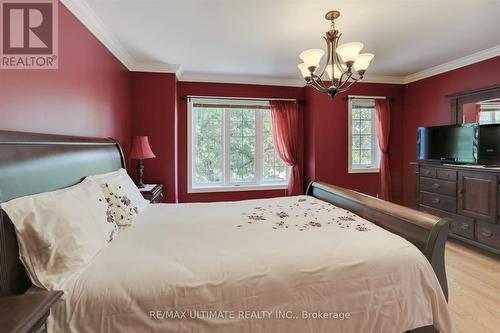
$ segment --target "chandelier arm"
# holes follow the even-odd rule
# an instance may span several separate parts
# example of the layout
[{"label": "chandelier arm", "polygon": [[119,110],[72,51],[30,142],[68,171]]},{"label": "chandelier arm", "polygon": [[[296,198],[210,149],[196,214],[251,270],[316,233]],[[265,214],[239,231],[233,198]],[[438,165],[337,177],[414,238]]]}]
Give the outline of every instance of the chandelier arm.
[{"label": "chandelier arm", "polygon": [[[331,49],[331,53],[329,61],[331,64],[331,85],[335,85],[335,70],[336,62],[335,64],[336,49],[336,45],[338,41],[338,37],[336,35],[334,39],[334,40],[329,43],[332,50]],[[334,23],[332,20],[332,25],[334,25]]]},{"label": "chandelier arm", "polygon": [[339,79],[338,78],[338,83],[336,87],[337,89],[341,89],[346,83],[350,78],[352,74],[350,72],[349,75],[344,81],[343,79],[347,72],[342,72],[342,73]]},{"label": "chandelier arm", "polygon": [[311,85],[312,86],[318,90],[322,92],[327,92],[329,89],[329,87],[325,86],[325,85],[321,79],[321,78],[315,75],[315,78],[310,81]]},{"label": "chandelier arm", "polygon": [[326,71],[326,69],[329,63],[329,60],[331,52],[330,45],[327,39],[324,37],[325,42],[327,45],[327,62],[325,66],[321,72],[318,76],[320,79],[323,76]]},{"label": "chandelier arm", "polygon": [[341,67],[342,61],[339,56],[337,52],[336,51],[341,34],[340,33],[339,38],[336,39],[334,49],[335,47],[335,55],[334,53],[337,68],[343,73],[346,71]]},{"label": "chandelier arm", "polygon": [[349,71],[349,75],[345,81],[342,85],[343,88],[346,84],[350,83],[349,80],[353,80],[353,82],[355,82],[359,80],[359,79],[356,78],[352,76],[353,74],[353,72],[351,71]]},{"label": "chandelier arm", "polygon": [[[318,90],[322,92],[324,92],[328,91],[328,88],[323,85],[321,78],[315,75],[312,77],[310,82],[311,86],[312,86]],[[318,83],[319,80],[322,83]]]},{"label": "chandelier arm", "polygon": [[360,80],[360,78],[355,78],[357,79],[353,79],[353,81],[346,87],[343,86],[341,89],[342,89],[342,91],[348,90],[352,85]]}]

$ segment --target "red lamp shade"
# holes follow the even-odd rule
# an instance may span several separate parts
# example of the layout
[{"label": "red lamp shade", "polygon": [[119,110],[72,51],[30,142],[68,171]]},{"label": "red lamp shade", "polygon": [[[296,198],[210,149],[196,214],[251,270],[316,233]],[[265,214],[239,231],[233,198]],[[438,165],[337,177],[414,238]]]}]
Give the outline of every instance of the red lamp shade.
[{"label": "red lamp shade", "polygon": [[136,136],[133,143],[130,158],[135,159],[145,159],[154,158],[156,157],[154,153],[152,151],[150,147],[148,137],[146,136]]}]

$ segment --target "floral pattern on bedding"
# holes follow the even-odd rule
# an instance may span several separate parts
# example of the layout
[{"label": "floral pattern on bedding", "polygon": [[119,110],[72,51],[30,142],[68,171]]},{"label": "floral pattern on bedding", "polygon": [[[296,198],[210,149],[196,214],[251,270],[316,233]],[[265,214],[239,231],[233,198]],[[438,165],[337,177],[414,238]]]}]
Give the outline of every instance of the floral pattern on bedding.
[{"label": "floral pattern on bedding", "polygon": [[[109,241],[111,241],[118,235],[119,229],[118,225],[116,223],[115,217],[109,206],[109,204],[106,210],[106,222],[112,225],[113,227],[113,229],[110,235]],[[103,200],[99,198],[99,202],[103,202]],[[105,197],[106,202],[108,202],[108,201]]]},{"label": "floral pattern on bedding", "polygon": [[120,195],[121,189],[121,185],[115,190],[113,187],[106,183],[101,186],[103,193],[108,205],[108,208],[112,215],[107,214],[108,221],[109,223],[109,219],[113,219],[114,223],[119,226],[126,226],[131,224],[133,218],[137,216],[139,212],[138,207],[125,195]]},{"label": "floral pattern on bedding", "polygon": [[333,227],[362,232],[371,231],[371,227],[355,214],[349,211],[335,206],[329,203],[312,198],[299,197],[296,202],[286,205],[278,204],[254,207],[249,211],[241,214],[246,217],[246,223],[237,225],[238,229],[252,225],[267,225],[274,229],[296,229],[300,231],[311,229],[327,227]]}]

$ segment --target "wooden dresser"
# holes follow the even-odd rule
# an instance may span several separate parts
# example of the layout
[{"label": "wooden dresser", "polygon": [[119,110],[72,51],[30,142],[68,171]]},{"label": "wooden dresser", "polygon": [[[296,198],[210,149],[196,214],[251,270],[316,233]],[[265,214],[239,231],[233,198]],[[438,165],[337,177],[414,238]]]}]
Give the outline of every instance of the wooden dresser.
[{"label": "wooden dresser", "polygon": [[435,215],[449,218],[453,220],[450,224],[450,236],[489,251],[500,255],[500,227],[499,212],[500,169],[462,166],[455,166],[426,163],[415,163],[417,208]]}]

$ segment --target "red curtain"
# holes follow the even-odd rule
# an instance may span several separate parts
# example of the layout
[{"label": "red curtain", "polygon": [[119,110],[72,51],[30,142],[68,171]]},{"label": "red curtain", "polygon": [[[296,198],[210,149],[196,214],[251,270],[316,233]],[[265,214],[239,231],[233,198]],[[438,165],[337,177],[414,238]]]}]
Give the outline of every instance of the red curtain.
[{"label": "red curtain", "polygon": [[290,195],[298,195],[303,193],[302,181],[298,163],[298,130],[299,126],[298,121],[298,103],[287,101],[270,101],[272,121],[272,128],[273,144],[276,151],[281,160],[287,165],[292,167],[292,170],[289,182],[287,194]]},{"label": "red curtain", "polygon": [[389,149],[390,127],[390,110],[389,101],[386,99],[375,99],[375,108],[377,117],[377,136],[381,152],[380,171],[380,198],[386,200],[391,200],[391,179],[390,172]]},{"label": "red curtain", "polygon": [[480,120],[481,104],[477,103],[479,104],[476,104],[476,117],[475,122],[479,123],[480,121]]}]

